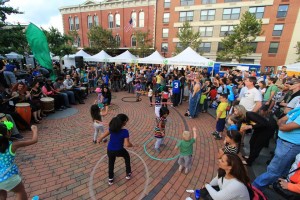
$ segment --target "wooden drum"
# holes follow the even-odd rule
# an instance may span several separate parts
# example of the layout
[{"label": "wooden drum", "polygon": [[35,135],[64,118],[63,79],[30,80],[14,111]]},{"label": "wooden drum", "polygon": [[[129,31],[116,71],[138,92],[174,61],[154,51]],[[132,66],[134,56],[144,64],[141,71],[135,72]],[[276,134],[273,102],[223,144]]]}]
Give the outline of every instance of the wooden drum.
[{"label": "wooden drum", "polygon": [[54,111],[54,98],[48,97],[44,97],[40,99],[41,103],[42,110],[46,112],[50,112]]},{"label": "wooden drum", "polygon": [[[16,112],[29,124],[30,124],[31,118],[31,108],[29,103],[18,103],[14,106],[16,107]],[[23,127],[22,124],[21,127]]]}]

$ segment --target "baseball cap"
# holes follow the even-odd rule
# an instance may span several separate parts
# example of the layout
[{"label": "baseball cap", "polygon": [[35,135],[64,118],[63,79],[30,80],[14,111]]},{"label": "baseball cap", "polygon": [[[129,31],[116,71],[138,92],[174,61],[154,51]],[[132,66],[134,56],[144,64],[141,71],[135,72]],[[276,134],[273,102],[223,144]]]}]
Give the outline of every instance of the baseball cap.
[{"label": "baseball cap", "polygon": [[287,81],[287,84],[292,85],[299,83],[300,83],[300,79],[296,78],[294,79],[290,79],[292,80]]}]

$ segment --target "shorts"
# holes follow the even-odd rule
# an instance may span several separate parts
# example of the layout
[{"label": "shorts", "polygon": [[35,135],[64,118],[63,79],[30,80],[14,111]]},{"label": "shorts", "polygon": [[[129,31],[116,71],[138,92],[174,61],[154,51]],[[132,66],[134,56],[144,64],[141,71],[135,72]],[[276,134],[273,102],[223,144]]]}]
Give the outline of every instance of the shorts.
[{"label": "shorts", "polygon": [[2,182],[0,182],[0,190],[10,191],[16,187],[20,182],[21,184],[22,179],[21,179],[20,175],[16,174],[17,175],[14,175],[8,179]]}]

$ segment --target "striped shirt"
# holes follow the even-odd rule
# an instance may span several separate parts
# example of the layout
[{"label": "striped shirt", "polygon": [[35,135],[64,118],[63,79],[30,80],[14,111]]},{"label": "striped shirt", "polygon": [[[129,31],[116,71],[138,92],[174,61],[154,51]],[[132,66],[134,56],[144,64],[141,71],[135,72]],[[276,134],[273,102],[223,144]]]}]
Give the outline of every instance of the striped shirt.
[{"label": "striped shirt", "polygon": [[225,144],[224,150],[224,154],[225,153],[237,154],[238,152],[238,148],[234,146],[231,146],[227,144]]}]

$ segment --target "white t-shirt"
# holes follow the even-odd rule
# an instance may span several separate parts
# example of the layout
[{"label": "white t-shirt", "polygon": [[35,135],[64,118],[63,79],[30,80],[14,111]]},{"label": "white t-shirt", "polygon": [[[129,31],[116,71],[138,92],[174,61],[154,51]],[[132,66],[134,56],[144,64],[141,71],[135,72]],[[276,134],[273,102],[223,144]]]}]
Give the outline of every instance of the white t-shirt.
[{"label": "white t-shirt", "polygon": [[240,100],[240,102],[239,104],[244,106],[247,111],[252,111],[254,108],[256,104],[256,102],[260,101],[261,103],[262,99],[262,95],[260,91],[255,88],[249,89],[247,87],[243,87],[241,91],[239,96]]},{"label": "white t-shirt", "polygon": [[[209,183],[211,184],[206,184],[205,186],[213,200],[250,200],[250,198],[248,190],[246,186],[235,178],[231,179],[229,179],[223,178],[223,182],[221,177],[219,180],[217,176]],[[220,190],[221,191],[217,191],[211,186],[219,186]]]},{"label": "white t-shirt", "polygon": [[148,93],[148,97],[152,97],[153,95],[153,90],[151,89],[149,89]]},{"label": "white t-shirt", "polygon": [[300,107],[300,96],[298,96],[294,97],[288,104],[287,107],[290,108],[294,109],[295,108]]}]

